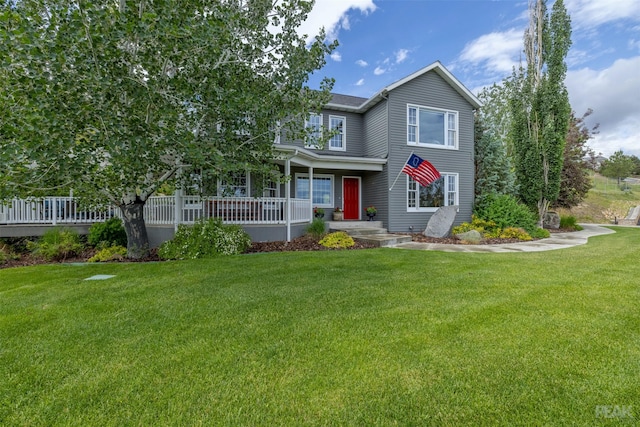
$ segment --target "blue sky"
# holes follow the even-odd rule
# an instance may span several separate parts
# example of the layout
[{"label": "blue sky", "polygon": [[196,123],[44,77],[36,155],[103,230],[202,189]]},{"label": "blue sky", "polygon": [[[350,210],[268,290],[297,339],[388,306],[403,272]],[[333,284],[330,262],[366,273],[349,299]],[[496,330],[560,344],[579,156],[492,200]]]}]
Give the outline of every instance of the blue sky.
[{"label": "blue sky", "polygon": [[[324,68],[312,76],[311,82],[314,86],[325,76],[336,78],[334,92],[351,95],[368,97],[384,87],[439,59],[473,94],[511,74],[512,67],[517,66],[522,56],[523,34],[528,22],[528,0],[316,0],[316,4],[301,32],[312,36],[323,26],[331,38],[337,38],[340,44]],[[588,143],[594,150],[607,156],[620,149],[626,153],[640,156],[640,0],[564,0],[572,21],[572,46],[567,59],[568,70],[566,82],[573,110],[580,116],[589,108],[595,110],[587,124],[600,124],[599,134]],[[554,1],[548,0],[549,11]]]}]

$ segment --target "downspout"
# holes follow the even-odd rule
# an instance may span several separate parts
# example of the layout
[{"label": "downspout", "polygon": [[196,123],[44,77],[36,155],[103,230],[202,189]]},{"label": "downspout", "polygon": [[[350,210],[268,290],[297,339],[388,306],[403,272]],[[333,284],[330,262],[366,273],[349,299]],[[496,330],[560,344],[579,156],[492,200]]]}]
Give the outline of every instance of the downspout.
[{"label": "downspout", "polygon": [[[387,159],[386,166],[387,164],[387,179],[389,184],[391,174],[390,171],[389,157],[390,149],[390,130],[389,103],[389,99],[387,90],[386,89],[380,94],[385,101],[386,114],[387,122],[386,128],[387,150],[385,156]],[[387,222],[386,226],[389,227],[391,223],[391,194],[387,191]]]}]

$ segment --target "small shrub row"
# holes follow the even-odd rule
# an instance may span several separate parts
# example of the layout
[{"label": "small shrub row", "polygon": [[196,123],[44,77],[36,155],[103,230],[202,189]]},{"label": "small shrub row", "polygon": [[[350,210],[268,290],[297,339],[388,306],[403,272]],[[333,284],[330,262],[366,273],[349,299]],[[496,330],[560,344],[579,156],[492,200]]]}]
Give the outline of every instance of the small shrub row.
[{"label": "small shrub row", "polygon": [[452,232],[454,235],[464,233],[468,231],[475,230],[479,232],[483,237],[488,239],[492,238],[517,239],[524,241],[529,241],[529,240],[549,237],[549,231],[539,228],[535,228],[533,231],[529,232],[523,228],[514,226],[510,226],[503,228],[499,227],[496,222],[480,218],[473,214],[471,223],[463,223],[453,228]]},{"label": "small shrub row", "polygon": [[180,225],[173,239],[163,243],[158,249],[159,257],[165,259],[190,259],[205,258],[220,255],[230,255],[243,253],[251,245],[251,240],[248,234],[238,225],[224,225],[220,219],[213,218],[206,220],[200,220],[192,225]]}]

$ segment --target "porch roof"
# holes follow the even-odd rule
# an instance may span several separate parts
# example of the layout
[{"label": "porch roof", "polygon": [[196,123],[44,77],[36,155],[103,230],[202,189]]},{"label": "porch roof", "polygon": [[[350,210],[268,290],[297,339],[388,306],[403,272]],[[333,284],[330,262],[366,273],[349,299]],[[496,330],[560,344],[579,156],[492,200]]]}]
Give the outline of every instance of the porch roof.
[{"label": "porch roof", "polygon": [[382,171],[384,166],[387,162],[387,158],[371,158],[320,154],[301,147],[283,145],[275,148],[275,151],[280,154],[275,158],[276,162],[284,162],[287,158],[293,163],[301,166],[328,169],[359,171]]}]

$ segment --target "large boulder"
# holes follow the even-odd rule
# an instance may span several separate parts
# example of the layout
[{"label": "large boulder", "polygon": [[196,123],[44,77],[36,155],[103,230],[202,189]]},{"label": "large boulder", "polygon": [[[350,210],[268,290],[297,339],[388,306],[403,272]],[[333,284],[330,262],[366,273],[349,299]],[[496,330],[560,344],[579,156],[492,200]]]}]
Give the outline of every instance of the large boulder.
[{"label": "large boulder", "polygon": [[543,220],[543,227],[546,229],[559,229],[560,227],[560,215],[555,212],[549,211],[545,213]]},{"label": "large boulder", "polygon": [[465,243],[476,244],[480,243],[482,240],[482,234],[476,230],[471,230],[463,233],[457,234],[456,233],[455,237]]},{"label": "large boulder", "polygon": [[458,206],[444,206],[439,208],[431,217],[423,234],[427,237],[441,238],[449,236],[457,215]]}]

